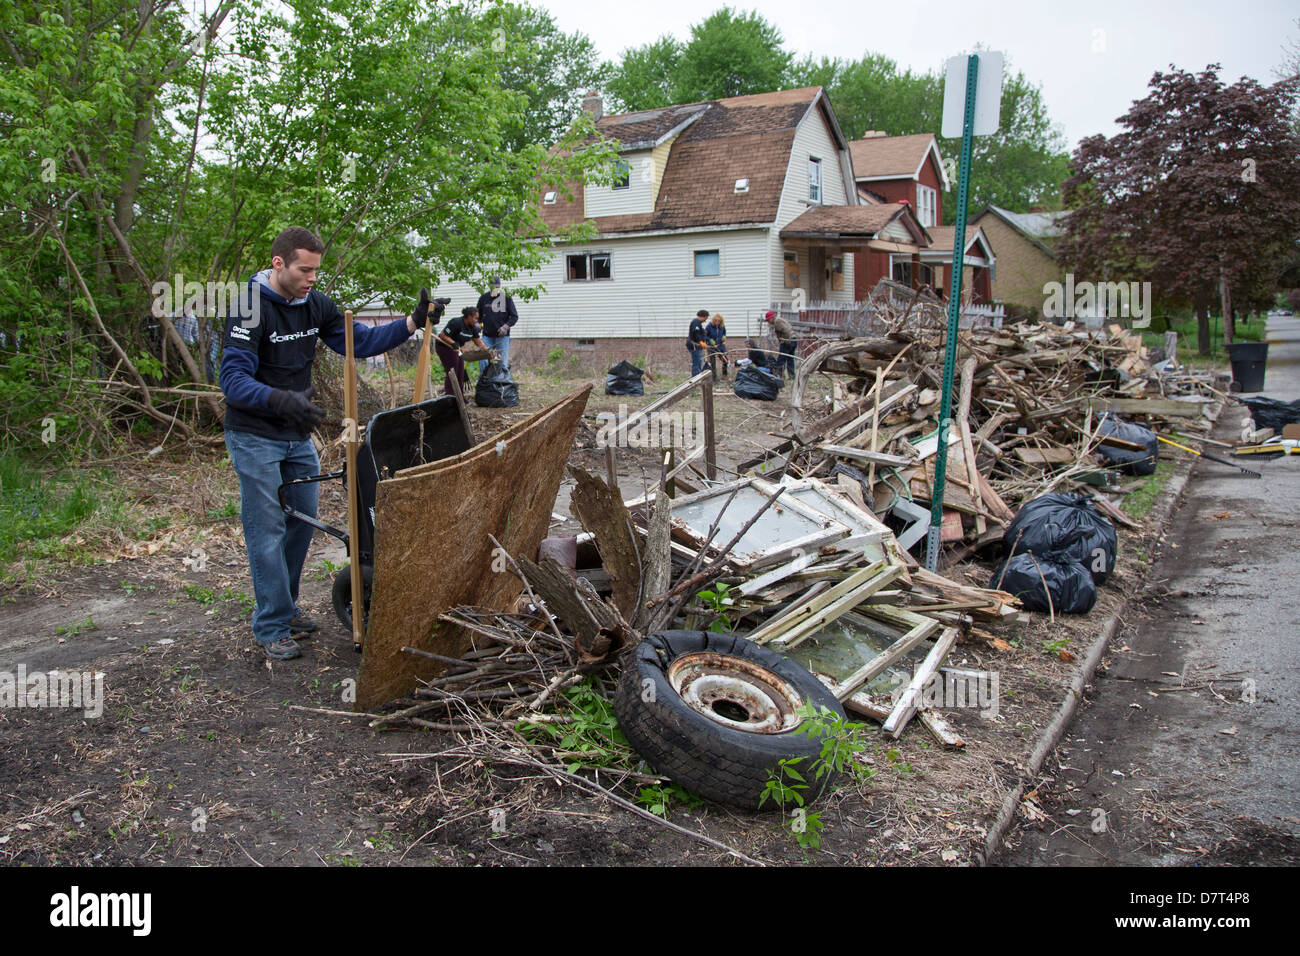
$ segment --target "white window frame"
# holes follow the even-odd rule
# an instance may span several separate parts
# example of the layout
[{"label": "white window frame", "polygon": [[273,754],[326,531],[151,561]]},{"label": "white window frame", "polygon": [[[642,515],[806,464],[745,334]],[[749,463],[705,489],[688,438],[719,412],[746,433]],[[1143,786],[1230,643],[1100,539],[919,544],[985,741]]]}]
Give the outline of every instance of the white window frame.
[{"label": "white window frame", "polygon": [[809,189],[808,201],[819,205],[823,203],[824,195],[824,185],[822,173],[822,161],[820,157],[809,156],[808,163]]},{"label": "white window frame", "polygon": [[[694,278],[721,278],[723,274],[723,259],[721,247],[692,249],[691,268],[691,276]],[[698,272],[698,256],[702,254],[713,254],[717,256],[718,270],[716,274],[702,274]]]},{"label": "white window frame", "polygon": [[937,225],[937,192],[934,188],[918,183],[917,188],[917,201],[920,224],[927,228]]}]

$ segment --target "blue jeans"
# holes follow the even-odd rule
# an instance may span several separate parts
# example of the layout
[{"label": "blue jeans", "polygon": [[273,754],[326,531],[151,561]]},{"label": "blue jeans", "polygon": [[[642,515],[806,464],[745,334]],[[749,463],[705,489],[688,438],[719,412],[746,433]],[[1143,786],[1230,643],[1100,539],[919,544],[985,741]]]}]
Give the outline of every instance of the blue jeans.
[{"label": "blue jeans", "polygon": [[[489,348],[497,350],[502,365],[509,368],[509,357],[510,335],[503,335],[495,337],[484,335],[483,342]],[[484,360],[479,362],[479,372],[481,376],[486,370],[488,362]]]},{"label": "blue jeans", "polygon": [[687,347],[690,353],[691,359],[691,378],[703,372],[704,362],[704,348],[702,345],[693,349],[689,344]]},{"label": "blue jeans", "polygon": [[[315,528],[297,519],[286,516],[279,503],[278,486],[288,480],[319,474],[319,460],[311,439],[299,441],[274,440],[248,432],[227,430],[225,434],[226,445],[240,482],[242,523],[256,603],[252,621],[253,636],[264,645],[290,636],[290,622],[298,612],[297,601],[301,574]],[[291,487],[285,496],[291,507],[314,518],[317,514],[318,484],[308,483]]]}]

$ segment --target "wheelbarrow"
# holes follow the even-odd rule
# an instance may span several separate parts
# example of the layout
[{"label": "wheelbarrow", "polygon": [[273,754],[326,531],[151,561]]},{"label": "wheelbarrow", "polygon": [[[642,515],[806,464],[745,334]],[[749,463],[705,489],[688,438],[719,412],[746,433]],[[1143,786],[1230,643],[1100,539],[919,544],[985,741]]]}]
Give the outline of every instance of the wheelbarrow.
[{"label": "wheelbarrow", "polygon": [[[342,541],[350,560],[360,561],[363,586],[363,629],[368,620],[374,565],[374,506],[378,481],[392,477],[400,470],[454,456],[472,447],[454,396],[441,396],[375,414],[367,424],[362,445],[357,454],[358,502],[357,542],[350,541],[348,532],[292,508],[286,500],[287,491],[295,485],[339,479],[346,489],[346,469],[287,481],[279,486],[278,497],[284,513]],[[331,588],[332,604],[337,618],[352,633],[352,601],[350,564],[335,572]]]}]

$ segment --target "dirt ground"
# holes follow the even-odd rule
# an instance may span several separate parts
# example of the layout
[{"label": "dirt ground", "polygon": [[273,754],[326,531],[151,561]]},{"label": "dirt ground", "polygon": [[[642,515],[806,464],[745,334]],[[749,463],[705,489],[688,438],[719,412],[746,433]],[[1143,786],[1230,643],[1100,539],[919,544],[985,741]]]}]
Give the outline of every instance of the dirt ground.
[{"label": "dirt ground", "polygon": [[[119,471],[141,507],[170,516],[169,525],[146,540],[123,542],[88,565],[61,567],[0,591],[0,671],[93,670],[103,672],[104,708],[97,718],[69,709],[0,709],[6,751],[0,769],[0,861],[10,864],[459,865],[581,864],[680,865],[727,863],[730,855],[537,772],[438,755],[456,743],[450,733],[370,728],[342,712],[341,689],[359,660],[329,605],[330,570],[345,561],[337,542],[318,535],[308,560],[300,602],[321,627],[297,661],[266,662],[250,633],[251,590],[237,512],[238,489],[221,447],[168,447],[161,456],[123,460]],[[1107,615],[1145,579],[1151,534],[1121,531],[1120,562],[1091,615],[1049,622],[1047,615],[1024,613],[1018,623],[991,627],[1006,644],[963,643],[949,656],[949,666],[999,671],[1002,697],[996,718],[971,710],[949,711],[946,718],[967,743],[963,751],[946,751],[915,722],[897,742],[879,742],[870,757],[876,775],[822,800],[823,848],[804,853],[774,813],[746,814],[711,805],[670,804],[667,819],[767,863],[967,865],[977,861],[988,826],[1064,693],[1075,662]],[[750,456],[789,415],[787,389],[774,404],[748,402],[720,390],[715,398],[724,464]],[[521,372],[521,409],[471,411],[481,437],[583,385],[582,381]],[[619,452],[624,494],[649,484],[659,470],[653,453]],[[603,470],[604,454],[593,447],[598,421],[589,416],[570,461]],[[597,384],[588,415],[646,402],[678,381],[652,383],[643,399],[609,398]],[[343,523],[341,489],[323,485],[321,517]],[[971,564],[945,571],[958,580],[987,584],[988,565]],[[602,783],[633,799],[636,785],[602,775]]]}]

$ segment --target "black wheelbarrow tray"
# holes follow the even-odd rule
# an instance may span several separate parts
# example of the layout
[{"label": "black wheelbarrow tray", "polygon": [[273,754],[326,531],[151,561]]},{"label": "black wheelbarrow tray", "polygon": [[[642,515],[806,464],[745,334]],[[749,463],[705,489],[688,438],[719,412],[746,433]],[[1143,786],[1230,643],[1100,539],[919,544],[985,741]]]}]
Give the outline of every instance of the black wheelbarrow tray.
[{"label": "black wheelbarrow tray", "polygon": [[[368,620],[374,566],[374,509],[377,484],[403,469],[455,456],[470,448],[471,444],[453,396],[445,395],[375,414],[368,422],[357,458],[358,487],[358,542],[351,542],[347,531],[293,509],[286,500],[286,491],[294,485],[338,479],[346,486],[346,472],[342,470],[287,481],[279,486],[278,495],[284,513],[342,541],[351,560],[360,560],[363,584],[363,622]],[[349,564],[335,572],[332,585],[332,603],[336,614],[350,634],[352,630],[352,602]]]}]

